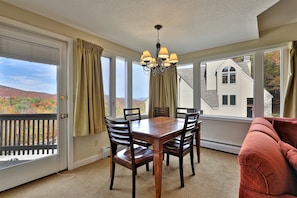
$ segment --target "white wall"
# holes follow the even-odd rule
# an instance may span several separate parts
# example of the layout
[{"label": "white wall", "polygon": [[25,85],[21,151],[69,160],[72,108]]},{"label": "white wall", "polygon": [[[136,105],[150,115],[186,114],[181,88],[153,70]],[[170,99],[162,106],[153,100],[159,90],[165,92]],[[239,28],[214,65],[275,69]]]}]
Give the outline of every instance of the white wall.
[{"label": "white wall", "polygon": [[202,121],[201,126],[201,143],[202,147],[205,147],[223,151],[237,154],[248,130],[251,122],[251,120],[244,120],[232,118],[217,118],[203,115],[199,117]]}]

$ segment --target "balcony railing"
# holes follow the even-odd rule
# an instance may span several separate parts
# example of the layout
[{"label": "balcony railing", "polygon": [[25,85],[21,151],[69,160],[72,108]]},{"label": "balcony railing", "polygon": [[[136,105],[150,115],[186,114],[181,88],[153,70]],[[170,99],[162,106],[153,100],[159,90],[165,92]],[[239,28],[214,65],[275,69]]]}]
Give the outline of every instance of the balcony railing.
[{"label": "balcony railing", "polygon": [[0,114],[0,156],[7,155],[15,155],[54,154],[57,148],[57,114]]}]

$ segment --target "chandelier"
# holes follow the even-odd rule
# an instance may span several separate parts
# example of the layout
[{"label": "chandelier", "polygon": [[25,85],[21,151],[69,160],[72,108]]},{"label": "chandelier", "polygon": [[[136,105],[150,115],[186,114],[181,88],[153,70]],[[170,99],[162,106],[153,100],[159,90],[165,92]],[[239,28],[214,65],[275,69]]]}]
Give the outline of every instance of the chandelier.
[{"label": "chandelier", "polygon": [[142,65],[145,72],[151,72],[154,76],[158,74],[160,74],[166,71],[170,68],[173,68],[176,64],[178,62],[178,58],[176,53],[171,53],[169,57],[168,50],[166,47],[161,47],[160,41],[159,38],[159,31],[162,27],[162,25],[154,25],[155,29],[157,29],[157,36],[156,53],[156,57],[151,56],[151,54],[149,50],[145,50],[141,56],[140,60],[140,64]]}]

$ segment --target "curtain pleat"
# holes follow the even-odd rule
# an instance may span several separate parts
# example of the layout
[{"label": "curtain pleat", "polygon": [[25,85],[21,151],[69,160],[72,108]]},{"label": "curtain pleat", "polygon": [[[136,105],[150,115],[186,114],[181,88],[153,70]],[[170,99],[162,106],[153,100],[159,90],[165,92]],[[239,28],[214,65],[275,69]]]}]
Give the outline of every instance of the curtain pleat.
[{"label": "curtain pleat", "polygon": [[165,73],[154,76],[151,72],[150,77],[149,98],[149,117],[153,117],[153,111],[154,107],[166,107],[168,106],[170,110],[170,117],[174,117],[175,115],[175,111],[177,104],[177,71],[175,66],[172,68],[168,69]]},{"label": "curtain pleat", "polygon": [[94,44],[84,41],[80,39],[77,39],[77,70],[76,89],[74,111],[74,136],[83,136],[95,134],[99,134],[105,130],[104,115],[105,117],[104,98],[103,83],[101,65],[101,56],[103,48]]},{"label": "curtain pleat", "polygon": [[284,117],[289,117],[296,118],[297,116],[297,42],[295,41],[294,41],[290,44],[292,44],[290,51],[290,66],[288,70],[288,82],[286,87],[284,103],[284,114],[283,112]]}]

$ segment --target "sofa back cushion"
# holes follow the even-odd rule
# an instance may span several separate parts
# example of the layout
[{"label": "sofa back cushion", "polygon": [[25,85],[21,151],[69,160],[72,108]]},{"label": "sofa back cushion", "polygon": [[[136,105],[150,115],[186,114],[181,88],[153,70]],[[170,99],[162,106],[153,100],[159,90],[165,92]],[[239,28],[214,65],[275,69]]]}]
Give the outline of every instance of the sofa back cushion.
[{"label": "sofa back cushion", "polygon": [[255,117],[251,124],[248,132],[250,133],[253,132],[261,132],[266,134],[272,138],[277,142],[281,139],[280,138],[274,128],[271,122],[270,122],[262,117],[257,117],[256,119]]},{"label": "sofa back cushion", "polygon": [[292,145],[293,147],[297,148],[297,118],[273,118],[272,121],[273,126],[278,134],[281,140]]}]

